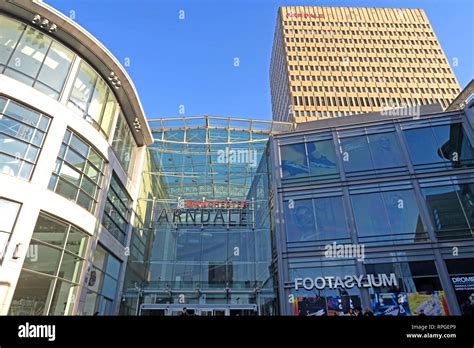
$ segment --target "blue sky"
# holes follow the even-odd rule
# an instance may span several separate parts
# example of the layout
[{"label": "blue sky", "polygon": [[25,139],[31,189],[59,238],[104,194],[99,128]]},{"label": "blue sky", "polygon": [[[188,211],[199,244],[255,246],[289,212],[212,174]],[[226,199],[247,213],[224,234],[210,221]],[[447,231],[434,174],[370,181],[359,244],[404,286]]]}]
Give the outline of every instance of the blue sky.
[{"label": "blue sky", "polygon": [[[273,0],[45,0],[49,4],[67,15],[74,13],[75,20],[105,45],[123,65],[128,58],[131,64],[126,69],[133,80],[148,118],[179,116],[179,106],[184,104],[185,116],[204,115],[216,115],[260,119],[271,119],[271,104],[269,80],[269,66],[278,6],[291,5],[421,8],[425,11],[462,88],[474,77],[474,0],[365,0],[287,1]],[[234,67],[234,58],[239,58],[240,66]],[[184,11],[184,20],[179,19],[180,10]],[[456,57],[458,66],[452,66]]]}]

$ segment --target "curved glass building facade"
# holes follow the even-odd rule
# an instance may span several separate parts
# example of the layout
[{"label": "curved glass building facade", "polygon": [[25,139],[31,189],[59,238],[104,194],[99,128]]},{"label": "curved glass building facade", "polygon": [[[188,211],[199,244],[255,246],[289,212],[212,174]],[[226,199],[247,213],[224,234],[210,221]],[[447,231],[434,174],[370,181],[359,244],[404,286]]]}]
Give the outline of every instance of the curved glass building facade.
[{"label": "curved glass building facade", "polygon": [[[269,195],[269,176],[266,149],[269,135],[292,129],[291,124],[218,117],[191,117],[173,119],[149,120],[155,142],[147,151],[147,166],[142,173],[142,188],[138,203],[143,224],[143,239],[136,233],[133,238],[140,239],[132,247],[126,286],[129,301],[127,311],[137,311],[133,304],[138,295],[142,304],[142,315],[150,311],[156,314],[180,313],[184,304],[189,309],[201,314],[216,311],[222,314],[276,314],[276,304],[272,266],[272,252]],[[139,253],[143,257],[134,259]]]},{"label": "curved glass building facade", "polygon": [[0,3],[0,218],[0,314],[21,315],[71,315],[114,314],[118,312],[127,256],[125,251],[130,240],[145,146],[153,141],[139,100],[130,78],[113,56],[93,37],[73,21],[42,2],[21,0]]}]

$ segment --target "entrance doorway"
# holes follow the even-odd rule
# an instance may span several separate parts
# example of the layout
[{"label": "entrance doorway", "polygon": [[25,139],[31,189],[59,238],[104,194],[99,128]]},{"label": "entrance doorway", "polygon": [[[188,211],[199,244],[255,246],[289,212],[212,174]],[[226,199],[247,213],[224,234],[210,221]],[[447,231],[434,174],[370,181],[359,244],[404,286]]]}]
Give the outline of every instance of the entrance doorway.
[{"label": "entrance doorway", "polygon": [[186,305],[166,304],[141,304],[139,314],[141,316],[181,316],[185,307],[188,315],[195,316],[258,316],[258,310],[256,305],[212,305],[214,306],[193,304]]}]

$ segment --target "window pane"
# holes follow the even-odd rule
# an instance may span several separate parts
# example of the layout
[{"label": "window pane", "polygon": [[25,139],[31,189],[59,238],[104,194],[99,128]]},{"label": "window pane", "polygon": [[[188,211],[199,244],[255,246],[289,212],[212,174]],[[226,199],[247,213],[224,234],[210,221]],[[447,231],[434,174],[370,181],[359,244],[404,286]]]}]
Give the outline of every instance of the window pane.
[{"label": "window pane", "polygon": [[317,237],[315,230],[315,223],[312,200],[295,200],[292,205],[289,201],[284,202],[285,206],[285,218],[287,233],[287,242],[293,242],[311,240],[315,240]]},{"label": "window pane", "polygon": [[26,153],[28,149],[28,144],[25,143],[8,136],[4,135],[0,133],[0,151],[9,155],[13,157],[17,158],[17,160],[25,158]]},{"label": "window pane", "polygon": [[86,159],[74,151],[69,148],[66,154],[66,161],[77,169],[81,171],[83,170],[86,162]]},{"label": "window pane", "polygon": [[105,82],[100,78],[97,81],[88,110],[88,114],[95,122],[99,123],[102,112],[106,101],[107,95],[107,90],[108,88]]},{"label": "window pane", "polygon": [[90,147],[87,144],[74,134],[73,133],[71,138],[70,145],[70,146],[80,154],[84,157],[86,157],[87,158],[89,150]]},{"label": "window pane", "polygon": [[54,285],[54,279],[25,271],[22,271],[19,278],[9,311],[9,315],[33,315],[31,316],[45,315],[45,312],[47,304],[48,295]]},{"label": "window pane", "polygon": [[456,193],[457,189],[455,186],[443,186],[441,187],[426,188],[422,190],[435,230],[439,231],[460,230],[468,229],[468,225],[460,204],[458,197]]},{"label": "window pane", "polygon": [[113,278],[106,274],[105,276],[101,293],[105,296],[111,299],[115,299],[115,297],[117,289],[117,280],[113,279]]},{"label": "window pane", "polygon": [[60,173],[61,178],[65,179],[69,182],[75,186],[79,186],[80,178],[80,173],[75,170],[71,167],[65,163],[63,163],[60,169]]},{"label": "window pane", "polygon": [[411,159],[414,164],[425,164],[442,162],[446,160],[442,155],[431,128],[421,128],[419,129],[415,129],[405,130],[404,132],[407,142],[407,144]]},{"label": "window pane", "polygon": [[46,58],[42,66],[38,79],[40,81],[54,90],[60,92],[62,89],[70,68],[73,57],[73,53],[60,44],[53,42]]},{"label": "window pane", "polygon": [[72,227],[70,230],[65,248],[67,250],[73,253],[82,257],[84,257],[86,251],[88,239],[88,235]]},{"label": "window pane", "polygon": [[114,117],[117,107],[117,102],[112,92],[110,90],[108,97],[106,105],[104,111],[101,123],[101,127],[107,136],[109,135]]},{"label": "window pane", "polygon": [[15,102],[10,101],[5,112],[5,114],[31,126],[36,127],[40,118],[40,114],[30,109]]},{"label": "window pane", "polygon": [[351,198],[357,230],[359,236],[366,236],[385,235],[390,233],[390,226],[382,197],[380,193],[371,193],[369,194],[352,195]]},{"label": "window pane", "polygon": [[420,218],[419,211],[413,191],[398,191],[394,192],[386,192],[382,193],[390,224],[391,230],[393,234],[409,233],[418,232],[418,231],[423,232],[423,226]]},{"label": "window pane", "polygon": [[53,295],[50,309],[48,315],[71,315],[73,311],[74,306],[78,289],[78,286],[67,282],[58,280],[56,284],[55,290]]},{"label": "window pane", "polygon": [[109,253],[107,259],[107,264],[106,273],[112,277],[118,280],[120,271],[121,266],[121,262],[116,258]]},{"label": "window pane", "polygon": [[0,64],[6,64],[8,59],[9,58],[25,27],[25,25],[21,23],[6,17],[7,16],[0,15]]},{"label": "window pane", "polygon": [[116,154],[124,170],[128,172],[130,165],[134,160],[134,151],[136,147],[136,144],[130,129],[128,125],[124,115],[120,113],[118,118],[113,140],[112,147]]},{"label": "window pane", "polygon": [[64,246],[66,235],[68,229],[68,225],[57,220],[44,215],[39,215],[34,231],[32,238],[36,239],[61,248]]},{"label": "window pane", "polygon": [[474,184],[470,183],[471,184],[465,184],[459,185],[460,190],[458,192],[459,195],[461,200],[461,203],[463,207],[469,223],[472,230],[473,228],[474,230]]},{"label": "window pane", "polygon": [[199,261],[201,258],[201,233],[192,233],[178,232],[177,250],[176,261]]},{"label": "window pane", "polygon": [[227,237],[226,233],[216,233],[206,232],[202,234],[202,261],[227,261]]},{"label": "window pane", "polygon": [[0,153],[0,173],[12,176],[14,176],[18,175],[20,167],[21,162],[18,159],[11,156]]},{"label": "window pane", "polygon": [[366,136],[356,136],[358,137],[342,138],[340,140],[342,151],[343,164],[346,171],[350,172],[366,170],[370,170],[374,169]]},{"label": "window pane", "polygon": [[51,247],[40,244],[36,240],[31,240],[29,248],[30,253],[31,257],[26,257],[22,268],[28,269],[47,274],[54,275],[57,273],[61,255],[61,251]]},{"label": "window pane", "polygon": [[396,167],[404,165],[399,144],[397,139],[395,133],[385,133],[381,134],[374,134],[368,136],[369,140],[370,148],[374,164],[377,169]]},{"label": "window pane", "polygon": [[70,99],[73,105],[81,114],[85,114],[87,111],[88,103],[91,97],[98,76],[86,63],[82,63],[77,77],[74,84],[74,88],[71,94]]},{"label": "window pane", "polygon": [[79,282],[81,273],[82,265],[82,259],[76,256],[71,255],[67,253],[64,253],[60,269],[58,275],[59,277],[75,282]]},{"label": "window pane", "polygon": [[[30,27],[28,27],[22,37],[8,65],[12,69],[20,71],[30,77],[34,78],[38,72],[43,61],[46,53],[52,41],[52,40],[42,33]],[[18,67],[17,62],[21,62]]]},{"label": "window pane", "polygon": [[281,154],[282,169],[283,177],[296,177],[307,176],[309,173],[309,171],[306,154],[305,145],[306,144],[302,143],[301,144],[297,144],[281,146],[280,150]]},{"label": "window pane", "polygon": [[315,199],[314,203],[316,219],[316,226],[315,230],[316,234],[314,239],[320,240],[340,238],[348,237],[349,233],[346,221],[344,217],[344,209],[341,197],[331,197],[329,198],[323,198]]},{"label": "window pane", "polygon": [[336,164],[336,154],[332,140],[326,140],[328,141],[323,141],[308,143],[306,144],[307,148],[309,165],[310,171],[312,175],[318,175],[337,174],[338,172]]},{"label": "window pane", "polygon": [[78,189],[74,186],[67,182],[61,178],[59,178],[55,191],[57,193],[68,199],[75,201],[77,194]]}]

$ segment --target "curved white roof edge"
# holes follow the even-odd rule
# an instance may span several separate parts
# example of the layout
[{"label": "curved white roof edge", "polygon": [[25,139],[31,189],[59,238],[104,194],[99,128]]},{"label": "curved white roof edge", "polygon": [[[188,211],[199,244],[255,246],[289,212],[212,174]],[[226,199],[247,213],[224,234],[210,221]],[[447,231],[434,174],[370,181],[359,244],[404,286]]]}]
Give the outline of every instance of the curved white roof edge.
[{"label": "curved white roof edge", "polygon": [[[150,144],[154,141],[142,106],[136,89],[130,77],[119,61],[115,57],[104,45],[85,29],[68,17],[41,0],[2,0],[0,3],[0,9],[21,19],[26,23],[40,30],[40,28],[31,23],[35,15],[39,15],[43,18],[49,20],[50,24],[56,24],[57,30],[52,33],[46,32],[50,36],[64,44],[80,56],[107,80],[108,77],[112,71],[120,80],[121,86],[118,90],[111,87],[114,91],[121,106],[123,112],[139,145]],[[140,133],[134,131],[134,124],[137,120],[140,124]]]}]

